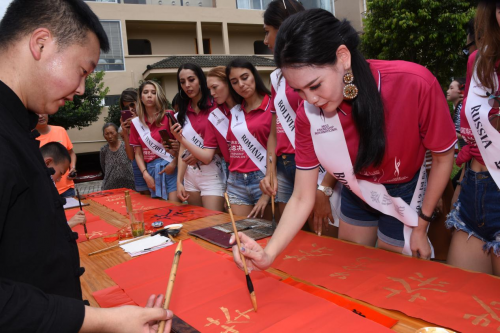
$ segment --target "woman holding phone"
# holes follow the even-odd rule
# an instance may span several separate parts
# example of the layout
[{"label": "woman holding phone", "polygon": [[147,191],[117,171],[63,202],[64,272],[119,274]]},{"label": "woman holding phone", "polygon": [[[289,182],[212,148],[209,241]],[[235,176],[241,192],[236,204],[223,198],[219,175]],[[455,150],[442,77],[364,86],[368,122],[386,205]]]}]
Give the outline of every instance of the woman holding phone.
[{"label": "woman holding phone", "polygon": [[177,80],[179,92],[179,111],[177,115],[178,126],[182,127],[185,141],[191,144],[186,147],[184,141],[180,141],[180,157],[178,161],[177,194],[181,201],[186,201],[190,204],[204,207],[212,210],[223,211],[224,207],[225,176],[222,165],[222,161],[219,155],[215,155],[206,163],[202,163],[194,156],[189,148],[192,146],[203,147],[207,128],[209,123],[208,119],[210,114],[217,106],[210,97],[205,75],[200,67],[194,64],[186,63],[179,67],[177,75]]},{"label": "woman holding phone", "polygon": [[129,140],[130,132],[131,119],[137,116],[136,110],[137,98],[137,89],[133,88],[127,88],[122,93],[120,97],[119,103],[121,111],[120,123],[121,125],[119,133],[123,140],[127,157],[132,161],[132,166],[135,186],[135,190],[142,194],[146,194],[150,192],[135,159],[134,148],[130,144]]},{"label": "woman holding phone", "polygon": [[[239,234],[244,249],[241,253],[251,259],[246,262],[252,268],[266,269],[289,243],[302,226],[314,204],[319,164],[343,184],[339,238],[361,244],[380,248],[428,259],[432,252],[427,236],[427,226],[434,220],[433,211],[449,179],[451,173],[456,135],[447,104],[438,81],[426,68],[416,64],[400,61],[365,60],[358,48],[360,36],[347,21],[340,21],[329,12],[321,9],[312,9],[295,14],[284,21],[278,33],[275,44],[275,61],[289,84],[305,101],[297,111],[296,126],[296,161],[297,167],[294,191],[275,232],[265,249],[244,234]],[[432,150],[433,168],[425,190],[425,150]],[[235,254],[234,258],[239,266],[242,262]]]},{"label": "woman holding phone", "polygon": [[230,162],[229,145],[226,138],[228,129],[230,114],[230,110],[239,103],[235,102],[229,90],[229,83],[225,74],[226,66],[219,66],[210,70],[207,74],[207,84],[213,99],[217,106],[212,111],[208,118],[207,128],[205,130],[204,146],[201,148],[195,145],[189,140],[182,135],[182,129],[180,125],[174,125],[171,130],[175,137],[180,142],[200,161],[205,164],[209,163],[219,151],[222,155],[226,166],[224,171],[227,179],[228,173],[227,168]]},{"label": "woman holding phone", "polygon": [[163,90],[159,84],[150,80],[146,80],[139,86],[139,101],[137,111],[137,117],[132,120],[132,124],[130,130],[130,145],[134,146],[135,159],[153,198],[160,197],[166,200],[178,201],[177,196],[177,188],[176,184],[177,172],[176,166],[177,162],[177,157],[172,155],[162,147],[162,139],[158,131],[163,129],[169,131],[169,123],[165,113],[172,111],[166,111],[168,103]]}]

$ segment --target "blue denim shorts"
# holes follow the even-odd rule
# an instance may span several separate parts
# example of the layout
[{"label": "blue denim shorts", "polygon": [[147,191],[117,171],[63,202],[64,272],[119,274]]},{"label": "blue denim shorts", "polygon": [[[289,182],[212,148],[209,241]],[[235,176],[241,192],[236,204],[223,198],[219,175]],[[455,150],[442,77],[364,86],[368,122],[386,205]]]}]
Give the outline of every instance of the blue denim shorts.
[{"label": "blue denim shorts", "polygon": [[284,154],[277,157],[277,171],[278,189],[276,197],[276,202],[287,203],[292,195],[294,187],[295,175],[296,171],[295,154]]},{"label": "blue denim shorts", "polygon": [[173,174],[169,175],[165,173],[158,174],[170,163],[160,158],[158,158],[146,164],[148,172],[155,180],[155,191],[149,189],[151,193],[151,197],[154,198],[160,197],[168,201],[168,194],[172,192],[177,191],[177,167]]},{"label": "blue denim shorts", "polygon": [[446,221],[446,227],[453,228],[466,232],[469,236],[473,236],[479,239],[485,243],[483,248],[486,253],[492,250],[496,256],[500,256],[500,190],[488,172],[474,172],[467,166],[461,184],[460,194],[454,208],[450,213]]},{"label": "blue denim shorts", "polygon": [[[341,206],[340,219],[349,224],[354,226],[371,227],[378,226],[378,238],[390,245],[398,247],[404,247],[404,233],[403,235],[404,224],[400,221],[392,216],[386,215],[373,208],[366,203],[345,187],[343,186],[341,194]],[[419,171],[413,178],[413,179],[406,183],[396,184],[383,184],[387,190],[388,194],[394,197],[399,197],[404,200],[407,204],[410,204],[419,178]]]},{"label": "blue denim shorts", "polygon": [[135,188],[136,191],[139,192],[148,190],[148,189],[147,185],[139,168],[135,160],[135,158],[132,162],[134,178]]},{"label": "blue denim shorts", "polygon": [[262,195],[259,185],[260,181],[266,176],[260,171],[256,171],[247,173],[243,173],[230,171],[229,176],[227,182],[227,191],[229,199],[231,204],[242,205],[255,205]]}]

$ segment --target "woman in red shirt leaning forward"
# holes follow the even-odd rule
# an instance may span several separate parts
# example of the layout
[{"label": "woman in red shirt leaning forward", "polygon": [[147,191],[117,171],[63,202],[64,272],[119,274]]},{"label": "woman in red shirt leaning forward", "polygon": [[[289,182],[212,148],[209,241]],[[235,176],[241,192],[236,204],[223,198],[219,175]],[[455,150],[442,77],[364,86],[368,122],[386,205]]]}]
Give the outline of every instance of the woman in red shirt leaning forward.
[{"label": "woman in red shirt leaning forward", "polygon": [[[420,65],[401,61],[365,60],[358,50],[359,36],[347,21],[340,21],[329,12],[321,9],[312,9],[295,14],[283,22],[275,42],[275,60],[289,85],[305,100],[296,113],[296,161],[297,169],[294,191],[275,232],[265,249],[243,234],[239,234],[247,261],[251,267],[266,268],[289,243],[305,222],[314,204],[319,163],[343,185],[339,231],[339,238],[374,247],[378,241],[378,247],[427,259],[431,257],[431,249],[427,236],[427,228],[435,207],[449,179],[453,161],[453,148],[457,139],[446,101],[439,84],[429,71]],[[433,151],[433,170],[424,196],[426,174],[423,165],[426,149]],[[235,256],[235,261],[240,264],[240,259]]]}]

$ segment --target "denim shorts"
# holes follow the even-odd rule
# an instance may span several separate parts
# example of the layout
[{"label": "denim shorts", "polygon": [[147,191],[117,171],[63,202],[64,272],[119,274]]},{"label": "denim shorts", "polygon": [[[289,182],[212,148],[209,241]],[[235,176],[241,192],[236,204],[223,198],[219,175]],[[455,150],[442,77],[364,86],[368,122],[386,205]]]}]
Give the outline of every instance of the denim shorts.
[{"label": "denim shorts", "polygon": [[230,171],[229,176],[227,182],[227,191],[229,199],[231,204],[240,205],[255,205],[262,195],[259,185],[260,181],[266,176],[260,171],[256,171],[247,173],[243,173]]},{"label": "denim shorts", "polygon": [[191,166],[187,166],[184,178],[184,186],[186,191],[191,192],[200,192],[200,196],[219,196],[223,198],[226,187],[224,171],[217,166],[215,161],[213,161],[208,165],[202,165],[200,170],[199,166],[195,168]]},{"label": "denim shorts", "polygon": [[496,256],[500,256],[500,191],[489,172],[475,172],[467,166],[461,184],[460,194],[454,208],[447,217],[446,224],[447,228],[454,228],[468,233],[469,237],[473,236],[479,239],[485,243],[483,248],[486,253],[492,250]]},{"label": "denim shorts", "polygon": [[278,189],[276,197],[276,202],[287,203],[292,195],[294,187],[295,175],[296,171],[295,156],[294,154],[284,154],[277,157],[277,171]]},{"label": "denim shorts", "polygon": [[[404,247],[404,233],[403,235],[404,224],[400,221],[392,216],[386,215],[373,208],[366,203],[345,187],[343,187],[341,194],[341,206],[340,219],[351,225],[366,227],[378,227],[378,231],[377,235],[379,239],[390,245],[398,247]],[[395,197],[399,197],[404,200],[407,204],[410,204],[419,178],[419,171],[413,178],[413,179],[406,183],[396,184],[383,184],[390,196]]]},{"label": "denim shorts", "polygon": [[155,190],[150,189],[151,197],[154,198],[160,197],[168,201],[168,195],[169,193],[177,191],[177,167],[173,174],[169,175],[165,173],[159,174],[169,163],[168,161],[158,158],[146,164],[148,173],[154,178],[155,182]]},{"label": "denim shorts", "polygon": [[140,192],[148,190],[148,189],[147,185],[139,168],[135,160],[135,158],[132,162],[133,172],[134,176],[135,190],[138,192]]}]

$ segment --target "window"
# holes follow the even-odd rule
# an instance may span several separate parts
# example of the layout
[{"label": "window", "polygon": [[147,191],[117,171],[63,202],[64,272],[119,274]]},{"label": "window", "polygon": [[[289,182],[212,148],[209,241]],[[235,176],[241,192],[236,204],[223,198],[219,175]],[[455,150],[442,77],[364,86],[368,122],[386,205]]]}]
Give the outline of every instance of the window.
[{"label": "window", "polygon": [[254,54],[258,54],[267,55],[267,54],[271,55],[272,53],[268,46],[265,45],[263,41],[255,41],[254,44]]},{"label": "window", "polygon": [[108,53],[103,53],[101,50],[100,58],[97,66],[95,71],[121,71],[125,69],[124,62],[123,50],[121,32],[121,25],[120,21],[100,21],[108,37],[110,45],[110,49]]},{"label": "window", "polygon": [[237,0],[237,8],[240,9],[248,9],[265,10],[270,2],[272,1],[270,0]]},{"label": "window", "polygon": [[[210,39],[203,39],[203,48],[204,54],[212,54],[211,50],[211,46]],[[196,38],[195,39],[195,46],[196,54],[200,54],[198,48],[198,42]]]},{"label": "window", "polygon": [[[244,9],[265,10],[268,5],[272,0],[236,0],[236,4],[238,9]],[[331,0],[300,0],[301,4],[307,9],[317,8],[321,8],[329,11],[333,13],[334,12],[333,1]],[[273,0],[276,1],[282,1],[280,0]]]},{"label": "window", "polygon": [[118,3],[121,1],[117,0],[84,0],[87,2],[94,2],[109,3]]},{"label": "window", "polygon": [[306,9],[321,8],[331,12],[334,13],[333,2],[334,1],[328,0],[302,0],[301,3],[304,7]]},{"label": "window", "polygon": [[119,103],[120,95],[106,95],[104,99],[104,105],[107,106],[111,106]]},{"label": "window", "polygon": [[129,55],[152,55],[152,50],[150,41],[146,39],[129,39],[128,42],[128,49]]}]

